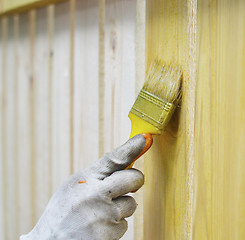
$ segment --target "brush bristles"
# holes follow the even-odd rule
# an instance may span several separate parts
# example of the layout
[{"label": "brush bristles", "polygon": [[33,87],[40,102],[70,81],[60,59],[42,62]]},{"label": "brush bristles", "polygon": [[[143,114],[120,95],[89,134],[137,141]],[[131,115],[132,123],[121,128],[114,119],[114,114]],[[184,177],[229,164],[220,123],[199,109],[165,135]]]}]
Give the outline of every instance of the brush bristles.
[{"label": "brush bristles", "polygon": [[160,98],[165,100],[171,103],[173,103],[177,104],[181,97],[181,90],[180,86],[181,84],[182,72],[177,66],[169,65],[165,65],[163,61],[159,60],[155,60],[153,64],[150,67],[144,84],[143,89],[155,95]]}]

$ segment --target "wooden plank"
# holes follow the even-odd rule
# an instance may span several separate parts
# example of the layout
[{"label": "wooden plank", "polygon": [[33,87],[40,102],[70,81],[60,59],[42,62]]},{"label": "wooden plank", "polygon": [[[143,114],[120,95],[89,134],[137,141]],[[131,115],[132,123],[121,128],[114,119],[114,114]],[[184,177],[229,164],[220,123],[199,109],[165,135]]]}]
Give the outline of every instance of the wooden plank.
[{"label": "wooden plank", "polygon": [[[145,78],[145,22],[146,0],[136,0],[136,16],[135,47],[135,98],[139,92],[143,85]],[[144,189],[144,185],[139,192],[138,190],[134,195],[135,200],[138,204],[136,211],[134,215],[134,240],[140,240],[144,239]],[[140,171],[144,172],[144,157],[142,157],[135,163],[134,167],[140,170]]]},{"label": "wooden plank", "polygon": [[[135,35],[136,1],[121,0],[119,1],[107,0],[105,3],[105,33],[104,37],[105,45],[105,50],[104,54],[105,58],[104,89],[104,116],[106,117],[106,121],[104,121],[104,152],[110,151],[117,146],[121,145],[129,138],[131,126],[130,122],[128,118],[128,113],[135,99]],[[128,218],[129,228],[123,239],[133,239],[133,218]]]},{"label": "wooden plank", "polygon": [[44,8],[37,11],[36,16],[36,27],[34,38],[35,38],[34,51],[35,54],[33,63],[35,84],[34,95],[35,116],[34,120],[35,138],[35,175],[35,209],[36,215],[35,221],[37,221],[41,215],[45,208],[50,196],[51,187],[50,168],[50,135],[49,131],[50,126],[49,115],[49,103],[50,105],[49,98],[49,63],[50,55],[49,42],[48,19],[48,12],[46,8]]},{"label": "wooden plank", "polygon": [[55,11],[53,49],[53,55],[52,98],[52,110],[53,114],[52,119],[52,149],[53,153],[52,160],[52,183],[54,191],[60,183],[71,174],[70,163],[70,96],[70,47],[70,37],[69,10],[69,3],[60,3],[55,6]]},{"label": "wooden plank", "polygon": [[[193,31],[195,31],[195,16],[190,15],[196,12],[195,6],[196,1],[164,0],[162,1],[147,1],[146,10],[146,58],[147,68],[156,57],[160,57],[168,63],[172,63],[179,64],[183,70],[183,97],[180,109],[179,107],[171,122],[163,135],[154,137],[154,144],[149,155],[149,159],[145,159],[145,173],[146,177],[144,203],[144,239],[192,239],[192,225],[193,223],[192,212],[194,205],[192,197],[194,180],[193,167],[194,162],[193,155],[193,148],[189,148],[193,142],[193,135],[194,120],[192,111],[194,102],[192,89],[193,83],[196,79],[191,65],[195,60],[195,53],[191,51],[195,49]],[[191,14],[188,15],[189,10]]]},{"label": "wooden plank", "polygon": [[130,109],[135,99],[134,95],[135,67],[135,44],[134,46],[135,38],[135,25],[136,5],[136,1],[125,1],[125,0],[116,2],[109,0],[106,2],[105,17],[106,15],[105,24],[105,101],[104,109],[107,120],[104,127],[105,135],[105,151],[111,151],[114,147],[119,145],[128,139],[131,127],[130,122],[127,116]]},{"label": "wooden plank", "polygon": [[[5,105],[6,105],[5,114],[6,131],[5,135],[6,147],[6,176],[5,183],[15,183],[18,181],[17,176],[17,165],[16,144],[15,140],[17,136],[16,127],[16,102],[15,98],[16,90],[15,92],[16,82],[16,75],[14,70],[17,66],[15,50],[14,25],[14,19],[9,17],[8,22],[8,31],[6,45],[6,73],[5,77],[6,83],[4,91],[6,92]],[[8,184],[6,191],[6,201],[7,215],[6,215],[8,238],[11,239],[17,239],[18,237],[17,233],[18,229],[17,205],[18,202],[17,197],[18,190],[16,184]]]},{"label": "wooden plank", "polygon": [[30,93],[33,87],[33,79],[31,75],[30,50],[30,38],[29,33],[30,29],[29,22],[30,19],[28,14],[19,16],[19,30],[18,53],[19,62],[17,72],[18,70],[18,78],[19,82],[18,89],[18,134],[18,143],[18,167],[19,165],[18,174],[18,191],[19,203],[18,207],[19,215],[19,226],[21,234],[29,232],[31,228],[33,223],[32,218],[32,208],[33,204],[32,189],[32,172],[31,165],[32,167],[31,150],[32,146],[31,139],[31,126],[30,97]]},{"label": "wooden plank", "polygon": [[2,185],[1,183],[0,188],[1,206],[0,211],[0,236],[3,240],[7,238],[7,230],[6,232],[7,226],[6,215],[7,211],[6,206],[6,186],[5,182],[6,176],[5,171],[6,167],[6,163],[5,158],[6,160],[5,139],[5,84],[5,67],[6,51],[7,19],[5,18],[1,20],[1,31],[0,52],[0,71],[1,75],[0,84],[0,94],[1,100],[0,109],[1,113],[0,122],[1,123],[0,128],[1,137],[0,140],[0,155],[1,159],[0,164],[0,168],[1,172],[0,173]]},{"label": "wooden plank", "polygon": [[99,57],[99,30],[98,19],[99,17],[98,4],[97,0],[93,0],[91,1],[78,1],[76,4],[75,47],[76,51],[75,50],[74,89],[74,161],[75,171],[79,171],[86,167],[98,158],[99,130],[99,91],[98,87],[99,83],[98,79]]},{"label": "wooden plank", "polygon": [[[14,43],[14,58],[15,69],[17,70],[19,66],[18,50],[19,32],[19,17],[18,15],[14,15],[13,20],[13,24],[14,24],[13,28],[14,36],[13,35]],[[18,139],[18,122],[14,120],[14,127],[13,125],[14,131],[14,138],[12,141],[14,142],[14,146],[13,151],[14,151],[15,169],[15,173],[14,171],[16,181],[18,181],[19,177],[18,172],[19,168],[18,157],[18,144],[19,146]],[[14,119],[18,119],[18,85],[19,87],[18,78],[18,71],[14,71],[14,87],[13,91],[14,97],[13,99],[14,103]],[[19,223],[18,219],[19,219],[18,203],[19,204],[18,186],[15,186],[16,195],[15,202],[16,214],[15,212],[16,229],[15,227],[16,237],[18,238],[20,234]]]},{"label": "wooden plank", "polygon": [[35,160],[36,152],[35,135],[36,131],[35,126],[35,100],[36,80],[34,74],[34,58],[35,54],[34,50],[35,46],[35,42],[36,20],[36,12],[35,10],[31,10],[28,15],[29,15],[29,40],[30,44],[29,45],[30,49],[29,54],[29,61],[30,65],[29,68],[30,74],[29,72],[30,84],[29,96],[30,112],[30,146],[31,144],[30,152],[31,162],[30,166],[31,176],[31,203],[32,205],[30,207],[32,211],[32,224],[34,227],[36,216],[36,211],[35,207],[36,197],[35,193],[36,185],[36,180],[35,176],[36,172],[36,158]]},{"label": "wooden plank", "polygon": [[70,167],[71,173],[74,173],[74,56],[75,48],[74,50],[75,26],[75,18],[76,0],[70,0],[70,47]]},{"label": "wooden plank", "polygon": [[50,181],[49,186],[50,184],[50,190],[49,194],[51,197],[53,190],[53,183],[52,178],[53,166],[52,162],[53,150],[53,140],[52,142],[53,136],[52,126],[53,122],[53,97],[52,99],[53,93],[53,89],[52,85],[53,85],[52,79],[53,73],[53,44],[54,24],[54,5],[50,5],[47,9],[48,19],[48,47],[49,51],[48,72],[48,78],[49,84],[48,89],[49,105],[48,109],[49,121],[49,140],[48,138],[49,146],[49,177]]},{"label": "wooden plank", "polygon": [[196,133],[195,137],[196,147],[196,155],[197,188],[195,219],[199,219],[194,224],[193,239],[245,239],[245,233],[244,227],[245,207],[244,200],[245,196],[245,167],[244,159],[245,153],[244,149],[245,133],[245,115],[243,109],[245,101],[244,95],[245,89],[244,65],[245,61],[245,50],[244,46],[245,36],[245,8],[244,1],[204,1],[200,0],[198,11],[198,58],[197,65],[198,73],[196,105]]},{"label": "wooden plank", "polygon": [[105,102],[104,98],[105,78],[104,80],[105,62],[105,56],[104,58],[105,52],[105,24],[105,0],[99,0],[99,136],[98,140],[99,144],[99,157],[102,157],[104,153],[104,134],[105,136],[104,127],[104,123],[105,119],[104,112],[104,102]]}]

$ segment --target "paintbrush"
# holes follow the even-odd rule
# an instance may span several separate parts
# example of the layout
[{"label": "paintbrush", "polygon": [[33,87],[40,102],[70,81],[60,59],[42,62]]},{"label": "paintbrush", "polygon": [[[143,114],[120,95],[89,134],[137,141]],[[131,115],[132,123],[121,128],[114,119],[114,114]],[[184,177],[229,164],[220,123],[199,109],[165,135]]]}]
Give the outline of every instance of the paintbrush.
[{"label": "paintbrush", "polygon": [[[146,143],[144,148],[138,157],[133,161],[135,161],[149,149],[153,142],[152,135],[158,134],[162,134],[171,118],[176,108],[179,103],[181,96],[181,86],[182,72],[179,67],[172,64],[166,65],[161,59],[156,59],[151,65],[146,76],[145,82],[134,104],[129,113],[129,117],[131,121],[131,133],[130,138],[138,134],[143,134],[146,140]],[[134,162],[128,167],[129,168],[133,167]]]}]

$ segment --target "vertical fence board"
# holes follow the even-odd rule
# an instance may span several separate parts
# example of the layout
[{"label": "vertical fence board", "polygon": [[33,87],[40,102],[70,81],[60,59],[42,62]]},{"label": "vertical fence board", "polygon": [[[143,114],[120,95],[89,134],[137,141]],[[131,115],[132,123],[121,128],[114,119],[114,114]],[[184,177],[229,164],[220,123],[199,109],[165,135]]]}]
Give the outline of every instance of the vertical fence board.
[{"label": "vertical fence board", "polygon": [[4,19],[0,19],[0,114],[1,112],[0,119],[0,177],[1,181],[0,188],[0,200],[1,204],[0,211],[0,238],[5,240],[6,234],[4,213],[6,212],[5,205],[5,201],[4,184],[5,186],[4,173],[5,169],[4,168],[5,164],[4,163],[5,159],[4,152],[4,138],[3,140],[4,133],[3,135],[4,127],[4,98],[4,60],[5,62],[4,56],[5,46],[4,41],[5,43],[4,37],[5,39],[4,26]]},{"label": "vertical fence board", "polygon": [[52,132],[53,126],[53,97],[52,99],[53,93],[53,86],[52,88],[53,83],[52,79],[53,73],[53,44],[54,24],[54,5],[50,5],[47,9],[48,19],[48,34],[49,40],[48,38],[49,47],[48,45],[49,53],[48,69],[49,73],[48,78],[49,84],[48,89],[49,105],[48,109],[49,115],[49,162],[49,177],[50,181],[49,186],[50,184],[50,190],[49,194],[51,197],[53,190],[53,182],[52,178],[53,168],[52,160],[53,152],[53,130]]},{"label": "vertical fence board", "polygon": [[99,144],[99,157],[101,157],[104,153],[104,135],[105,137],[104,126],[105,119],[104,110],[104,104],[105,100],[104,95],[105,82],[104,75],[105,61],[104,57],[105,53],[105,6],[105,0],[99,0],[99,7],[98,5],[99,11],[99,68],[98,66],[99,76],[98,78],[99,84],[98,88],[99,94],[98,93],[99,98],[99,123],[98,121],[99,127],[99,136],[98,140]]},{"label": "vertical fence board", "polygon": [[70,57],[70,36],[69,13],[69,3],[65,3],[57,4],[55,7],[54,34],[53,45],[53,63],[52,106],[53,113],[52,120],[53,131],[52,136],[52,148],[53,153],[52,160],[52,184],[54,189],[67,177],[71,174],[70,163]]},{"label": "vertical fence board", "polygon": [[[135,83],[135,95],[137,96],[139,92],[143,85],[145,78],[145,21],[146,1],[144,0],[136,0],[136,22],[135,45]],[[144,207],[144,193],[145,187],[143,186],[140,191],[137,191],[134,196],[136,201],[138,204],[136,211],[134,215],[134,240],[142,240],[144,237],[144,229],[143,225],[144,221],[144,213],[143,215]],[[136,162],[134,166],[138,169],[144,172],[144,164],[145,154],[140,160]]]},{"label": "vertical fence board", "polygon": [[35,126],[35,100],[36,80],[34,74],[34,70],[35,42],[36,20],[36,11],[34,10],[30,10],[28,14],[29,16],[29,44],[30,48],[29,55],[29,59],[30,67],[29,65],[30,77],[29,75],[30,83],[29,99],[30,117],[30,141],[31,149],[30,147],[31,163],[30,167],[31,173],[31,204],[30,208],[32,209],[32,225],[36,224],[35,223],[36,215],[35,201],[36,201],[35,189],[36,183],[35,173],[36,175],[36,162],[35,158],[36,152],[35,135],[36,131]]},{"label": "vertical fence board", "polygon": [[105,151],[109,151],[116,146],[117,146],[127,139],[130,133],[130,122],[127,116],[130,109],[134,101],[135,71],[135,25],[136,5],[136,1],[128,1],[122,0],[118,1],[108,0],[106,2],[105,15],[105,93],[105,104],[104,109],[106,118],[105,127]]},{"label": "vertical fence board", "polygon": [[233,239],[245,239],[244,219],[245,213],[245,204],[244,200],[245,196],[245,151],[244,147],[245,137],[245,116],[244,112],[245,94],[245,71],[244,67],[245,61],[245,4],[244,0],[234,1],[223,0],[209,1],[198,0],[198,26],[197,37],[198,41],[197,56],[197,66],[196,111],[195,118],[196,122],[195,129],[195,153],[197,184],[195,218],[199,221],[195,221],[193,227],[193,239],[222,239],[226,240]]},{"label": "vertical fence board", "polygon": [[[126,141],[130,134],[130,130],[131,126],[128,117],[128,113],[135,99],[135,29],[136,7],[136,1],[119,0],[121,1],[106,0],[105,9],[105,71],[104,80],[105,84],[104,99],[104,117],[105,115],[104,130],[105,136],[104,143],[105,151],[110,151],[115,147],[120,145]],[[128,218],[129,225],[129,229],[123,238],[124,239],[133,239],[133,218]]]},{"label": "vertical fence board", "polygon": [[4,89],[6,97],[5,102],[6,106],[6,110],[4,115],[6,124],[6,140],[5,138],[6,144],[6,180],[5,178],[6,183],[10,183],[11,187],[7,187],[6,190],[7,215],[7,226],[8,238],[12,239],[17,238],[17,232],[16,234],[18,220],[16,216],[17,210],[17,186],[15,183],[18,181],[16,173],[17,169],[16,160],[16,146],[15,144],[16,134],[15,121],[16,123],[15,108],[15,89],[16,77],[14,69],[16,69],[15,43],[14,34],[14,20],[12,16],[8,20],[8,29],[6,49],[6,67],[5,84],[6,88]]},{"label": "vertical fence board", "polygon": [[[178,108],[166,130],[161,136],[155,136],[153,145],[145,162],[145,181],[144,204],[144,239],[191,239],[191,232],[192,216],[190,215],[193,205],[189,204],[192,200],[191,192],[193,189],[193,158],[188,144],[193,143],[193,135],[189,137],[193,132],[193,119],[189,110],[193,105],[193,92],[189,92],[192,85],[193,77],[190,72],[189,57],[193,59],[194,55],[189,55],[189,45],[190,33],[188,27],[195,27],[190,20],[192,19],[188,14],[188,10],[195,12],[195,9],[190,7],[195,1],[168,0],[156,1],[150,0],[146,2],[146,70],[156,58],[161,58],[168,64],[180,65],[183,71],[183,98],[181,104],[181,108]],[[195,45],[190,46],[195,48]]]},{"label": "vertical fence board", "polygon": [[76,13],[75,36],[75,69],[74,92],[74,144],[74,152],[75,168],[77,172],[82,169],[98,158],[98,107],[99,103],[98,94],[99,93],[98,86],[98,70],[99,36],[98,13],[99,13],[98,4],[96,0],[90,1],[77,1]]},{"label": "vertical fence board", "polygon": [[[13,91],[14,97],[13,102],[14,100],[14,120],[15,118],[14,125],[14,134],[15,136],[13,140],[14,142],[14,152],[15,173],[15,178],[18,182],[19,176],[18,171],[19,167],[18,154],[18,145],[20,144],[18,141],[18,121],[15,120],[18,119],[18,88],[19,84],[18,79],[19,81],[18,75],[18,71],[17,71],[19,64],[18,51],[19,31],[19,17],[18,15],[14,15],[13,20],[13,24],[14,24],[13,28],[14,37],[13,35],[14,41],[14,63],[16,71],[14,71],[14,87]],[[19,201],[18,190],[18,186],[16,186],[15,205],[16,210],[15,215],[16,226],[15,230],[16,236],[15,236],[17,239],[20,233],[19,225],[19,221],[20,217],[18,209]]]},{"label": "vertical fence board", "polygon": [[19,209],[19,215],[20,233],[24,233],[28,232],[31,228],[32,224],[32,195],[31,186],[32,182],[31,175],[32,177],[31,168],[32,165],[31,160],[31,131],[30,124],[31,126],[30,103],[30,92],[33,86],[33,80],[31,77],[30,50],[29,27],[29,18],[28,14],[24,14],[19,16],[19,33],[18,50],[18,54],[19,62],[17,72],[18,70],[18,77],[19,81],[18,88],[18,141],[21,144],[18,144],[18,178],[17,185],[18,183]]},{"label": "vertical fence board", "polygon": [[35,169],[35,191],[36,201],[35,205],[36,213],[36,221],[40,216],[44,209],[48,201],[50,193],[50,167],[49,160],[50,153],[49,140],[49,113],[49,86],[49,60],[50,56],[49,47],[48,19],[47,9],[45,8],[37,11],[36,20],[35,43],[34,49],[35,53],[34,60],[34,69],[35,89],[34,93],[35,113],[35,162],[36,160]]}]

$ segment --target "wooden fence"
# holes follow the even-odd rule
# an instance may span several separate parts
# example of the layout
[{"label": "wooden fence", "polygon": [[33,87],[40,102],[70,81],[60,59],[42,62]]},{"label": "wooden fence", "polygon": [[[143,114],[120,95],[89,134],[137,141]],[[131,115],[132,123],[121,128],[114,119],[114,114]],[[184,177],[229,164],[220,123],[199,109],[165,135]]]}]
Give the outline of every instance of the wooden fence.
[{"label": "wooden fence", "polygon": [[43,210],[51,194],[67,176],[85,167],[104,153],[128,140],[130,125],[127,115],[144,80],[145,69],[157,57],[161,57],[168,63],[178,64],[183,70],[183,95],[182,102],[163,136],[155,136],[152,149],[136,164],[145,172],[145,187],[135,194],[139,204],[133,221],[131,217],[129,231],[123,239],[148,240],[207,240],[245,240],[244,220],[245,216],[245,115],[243,110],[245,103],[245,0],[72,0],[60,2],[54,0],[51,5],[45,0],[41,1],[23,0],[22,4],[32,1],[32,5],[24,5],[13,11],[15,0],[11,0],[7,8],[6,1],[1,1],[0,60],[0,94],[1,100],[0,137],[0,196],[1,200],[0,217],[0,239],[12,240],[17,239],[20,233],[25,233],[33,226]]},{"label": "wooden fence", "polygon": [[[4,15],[1,19],[0,61],[1,131],[0,145],[1,161],[1,176],[0,195],[1,199],[0,226],[0,239],[18,239],[19,233],[25,233],[30,230],[40,216],[51,194],[64,179],[73,173],[82,169],[98,158],[106,151],[110,151],[128,139],[130,132],[130,122],[127,116],[135,97],[136,90],[144,80],[144,17],[141,12],[144,8],[144,1],[119,0],[121,1],[105,0],[76,1],[72,0],[22,12]],[[133,239],[133,223],[130,219],[130,230],[125,239]],[[139,80],[135,81],[137,75]]]}]

